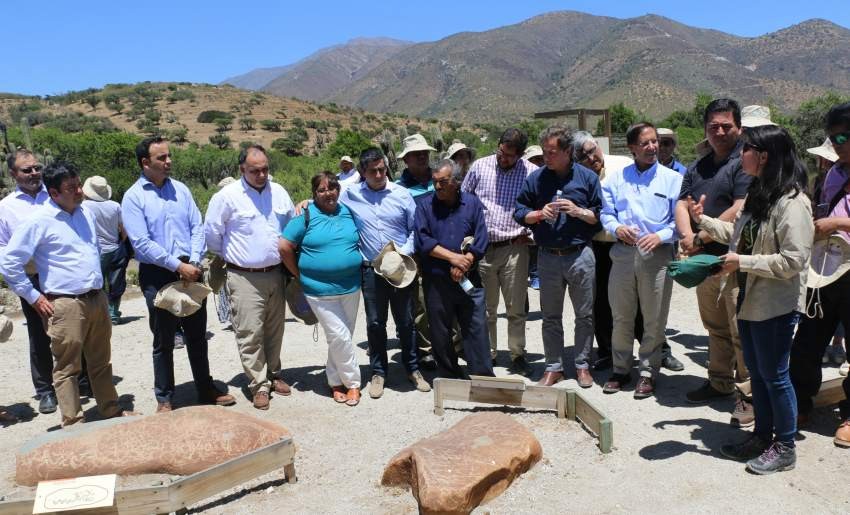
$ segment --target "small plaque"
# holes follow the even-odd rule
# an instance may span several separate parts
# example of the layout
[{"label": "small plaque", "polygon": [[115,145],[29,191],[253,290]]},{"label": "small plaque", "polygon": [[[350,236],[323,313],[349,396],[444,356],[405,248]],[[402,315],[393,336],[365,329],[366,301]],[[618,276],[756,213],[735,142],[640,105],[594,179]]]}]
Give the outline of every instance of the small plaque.
[{"label": "small plaque", "polygon": [[90,476],[61,480],[43,481],[38,483],[34,505],[33,514],[83,510],[113,506],[117,478],[115,474],[108,475]]}]

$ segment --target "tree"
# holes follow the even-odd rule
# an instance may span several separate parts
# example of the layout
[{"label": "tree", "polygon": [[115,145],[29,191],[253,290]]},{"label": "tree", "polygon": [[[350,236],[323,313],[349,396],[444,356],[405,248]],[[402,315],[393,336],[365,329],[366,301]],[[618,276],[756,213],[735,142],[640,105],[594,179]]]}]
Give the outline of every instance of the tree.
[{"label": "tree", "polygon": [[215,110],[206,110],[208,111],[203,111],[198,115],[197,120],[198,123],[214,123],[220,119],[225,119],[232,120],[234,116],[229,113],[221,111]]},{"label": "tree", "polygon": [[831,107],[846,102],[850,101],[850,97],[840,95],[834,92],[830,92],[821,96],[810,99],[802,103],[793,119],[790,131],[795,138],[798,150],[813,147],[822,144],[826,136],[825,127],[825,116]]},{"label": "tree", "polygon": [[231,141],[230,137],[224,134],[221,133],[210,136],[209,139],[210,143],[216,146],[220,149],[226,149],[230,147]]},{"label": "tree", "polygon": [[84,100],[87,104],[91,106],[92,110],[95,110],[98,104],[100,103],[101,99],[98,95],[87,95]]},{"label": "tree", "polygon": [[247,117],[239,119],[240,125],[240,129],[244,132],[251,130],[253,130],[256,124],[256,119]]},{"label": "tree", "polygon": [[[630,126],[638,121],[638,116],[636,112],[629,107],[625,106],[623,102],[620,102],[609,106],[611,122],[611,129],[612,133],[617,134],[625,133]],[[604,134],[604,120],[600,119],[597,125],[596,132],[599,134]]]},{"label": "tree", "polygon": [[361,133],[344,129],[337,132],[336,139],[327,148],[326,154],[337,159],[343,155],[358,156],[364,150],[375,145],[371,140],[367,138]]},{"label": "tree", "polygon": [[185,127],[180,127],[172,129],[168,132],[168,139],[175,144],[180,145],[188,141],[187,137],[188,135],[188,129]]},{"label": "tree", "polygon": [[281,130],[282,122],[278,120],[270,119],[264,119],[259,122],[261,127],[265,130],[272,132],[280,132]]},{"label": "tree", "polygon": [[219,134],[223,134],[230,130],[232,127],[231,125],[232,119],[224,118],[220,118],[215,121],[216,126],[216,130]]}]

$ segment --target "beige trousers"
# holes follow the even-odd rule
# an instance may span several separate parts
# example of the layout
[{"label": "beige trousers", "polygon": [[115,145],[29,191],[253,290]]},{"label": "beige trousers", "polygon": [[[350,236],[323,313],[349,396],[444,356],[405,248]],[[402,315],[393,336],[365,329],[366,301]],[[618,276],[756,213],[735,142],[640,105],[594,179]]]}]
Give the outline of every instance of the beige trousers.
[{"label": "beige trousers", "polygon": [[736,307],[738,287],[721,294],[721,277],[710,276],[696,288],[699,312],[704,327],[708,334],[709,341],[708,378],[711,384],[715,389],[724,393],[733,393],[736,384],[749,380],[749,374],[745,365],[736,321]]},{"label": "beige trousers", "polygon": [[506,245],[499,247],[489,246],[479,265],[479,271],[484,289],[488,329],[490,341],[491,357],[495,357],[497,349],[497,316],[500,294],[504,300],[508,324],[508,346],[512,360],[524,355],[526,343],[525,332],[527,316],[526,306],[529,251],[527,245]]},{"label": "beige trousers", "polygon": [[78,376],[81,371],[81,358],[85,354],[89,379],[99,412],[105,418],[117,415],[120,411],[117,393],[112,381],[111,350],[111,337],[112,327],[108,312],[107,295],[101,290],[91,296],[77,299],[59,297],[53,301],[54,313],[47,321],[47,334],[50,338],[54,362],[53,380],[63,427],[83,419],[78,382]]},{"label": "beige trousers", "polygon": [[270,391],[272,380],[280,373],[281,367],[280,355],[284,330],[285,311],[284,279],[281,270],[277,269],[267,272],[249,272],[233,270],[227,270],[227,287],[230,297],[232,320],[240,357],[244,371],[249,380],[249,389],[253,395],[260,390]]}]

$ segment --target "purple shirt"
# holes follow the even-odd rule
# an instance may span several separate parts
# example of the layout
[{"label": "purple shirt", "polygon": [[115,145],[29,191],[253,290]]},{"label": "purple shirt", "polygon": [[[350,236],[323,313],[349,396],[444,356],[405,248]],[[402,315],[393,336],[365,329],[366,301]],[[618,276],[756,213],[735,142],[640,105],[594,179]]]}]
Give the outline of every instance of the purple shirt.
[{"label": "purple shirt", "polygon": [[506,170],[499,168],[495,154],[476,160],[472,165],[465,177],[461,187],[461,191],[471,193],[477,196],[484,206],[484,217],[490,242],[494,243],[512,239],[524,234],[528,234],[528,230],[515,221],[513,215],[516,205],[516,200],[522,190],[526,177],[538,167],[523,158],[518,159],[513,168]]},{"label": "purple shirt", "polygon": [[[836,163],[827,173],[824,182],[821,193],[820,203],[825,204],[829,204],[838,193],[847,184],[848,178],[847,172]],[[850,217],[850,195],[845,190],[845,195],[841,198],[830,212],[828,217],[839,217],[846,218]],[[850,243],[850,234],[846,231],[837,231],[837,234]]]}]

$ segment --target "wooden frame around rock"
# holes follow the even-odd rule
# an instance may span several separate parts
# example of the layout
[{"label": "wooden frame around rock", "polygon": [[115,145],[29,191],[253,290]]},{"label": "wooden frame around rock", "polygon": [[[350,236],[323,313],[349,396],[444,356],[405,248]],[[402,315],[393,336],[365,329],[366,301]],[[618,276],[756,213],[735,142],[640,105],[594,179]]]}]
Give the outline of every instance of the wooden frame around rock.
[{"label": "wooden frame around rock", "polygon": [[558,418],[564,418],[577,421],[598,438],[600,451],[604,453],[611,452],[613,445],[613,422],[605,416],[603,412],[594,406],[578,392],[568,389],[530,385],[520,379],[471,376],[470,380],[440,378],[434,379],[434,414],[444,415],[444,401],[449,400],[513,406],[551,410],[555,412]]},{"label": "wooden frame around rock", "polygon": [[[297,482],[294,463],[295,447],[292,438],[286,438],[275,443],[188,476],[183,477],[167,485],[124,489],[115,491],[115,503],[113,507],[97,511],[97,513],[114,513],[124,515],[134,515],[174,513],[185,513],[190,505],[282,467],[288,484]],[[0,515],[15,515],[33,512],[34,499],[25,499],[0,502]]]}]

